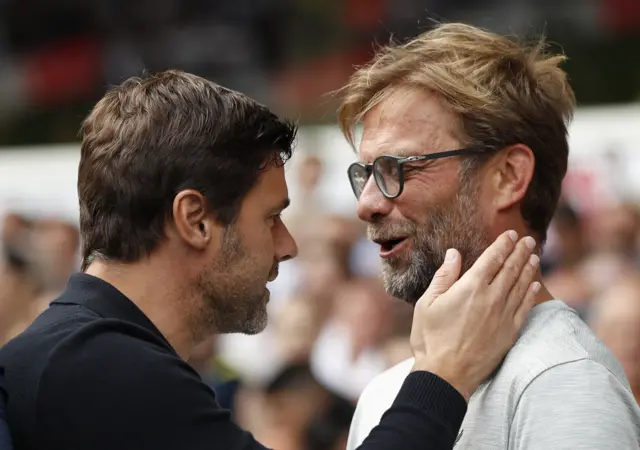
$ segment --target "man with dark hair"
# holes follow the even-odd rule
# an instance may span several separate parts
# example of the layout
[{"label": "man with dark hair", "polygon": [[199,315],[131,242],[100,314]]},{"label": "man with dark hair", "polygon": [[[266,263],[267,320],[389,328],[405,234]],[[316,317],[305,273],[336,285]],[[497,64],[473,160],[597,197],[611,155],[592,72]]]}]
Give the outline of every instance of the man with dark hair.
[{"label": "man with dark hair", "polygon": [[[106,94],[83,123],[78,183],[84,271],[109,281],[121,276],[120,263],[153,265],[150,255],[178,249],[160,247],[172,239],[165,233],[167,218],[173,217],[176,226],[172,231],[182,238],[181,246],[204,248],[211,242],[210,252],[200,252],[203,264],[192,263],[182,269],[189,271],[197,268],[198,273],[186,275],[185,280],[195,276],[199,295],[189,320],[193,328],[182,337],[178,351],[204,339],[213,324],[218,333],[259,333],[266,325],[266,303],[268,299],[265,283],[277,277],[278,263],[294,257],[297,253],[296,244],[279,217],[289,203],[282,166],[291,157],[296,128],[243,95],[189,74],[169,71],[144,80],[133,78]],[[147,267],[153,274],[175,269],[166,267]],[[189,309],[178,302],[173,305],[175,315]],[[236,297],[226,295],[233,289],[238,290]],[[131,280],[136,289],[142,288],[137,280]],[[242,206],[248,214],[239,214]]]},{"label": "man with dark hair", "polygon": [[[262,331],[267,323],[268,282],[277,276],[279,263],[295,257],[298,248],[279,215],[289,202],[283,164],[291,155],[296,128],[245,96],[184,72],[170,71],[140,79],[134,78],[107,93],[83,123],[78,185],[83,246],[83,273],[72,276],[66,289],[27,330],[0,350],[0,368],[5,374],[8,422],[17,450],[210,449],[238,450],[265,448],[231,421],[229,412],[220,408],[214,393],[186,361],[197,345],[215,334],[236,332],[252,334]],[[466,408],[468,396],[496,366],[513,341],[531,307],[536,289],[534,264],[528,264],[531,248],[513,232],[503,234],[459,281],[461,257],[454,249],[414,311],[412,348],[417,360],[392,409],[364,449],[450,449]]]}]

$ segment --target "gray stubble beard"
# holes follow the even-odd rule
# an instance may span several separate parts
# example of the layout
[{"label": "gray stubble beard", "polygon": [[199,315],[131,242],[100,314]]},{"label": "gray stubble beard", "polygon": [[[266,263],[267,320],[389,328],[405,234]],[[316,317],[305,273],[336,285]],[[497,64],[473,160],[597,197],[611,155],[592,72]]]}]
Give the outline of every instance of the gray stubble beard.
[{"label": "gray stubble beard", "polygon": [[462,183],[459,191],[451,202],[433,211],[426,226],[414,226],[415,233],[411,238],[413,242],[409,261],[397,259],[384,262],[382,275],[385,288],[391,296],[404,300],[413,305],[417,302],[427,289],[444,260],[447,248],[455,248],[461,253],[463,262],[462,273],[466,272],[474,263],[491,242],[484,226],[483,216],[474,199],[478,192],[475,180],[466,180]]}]

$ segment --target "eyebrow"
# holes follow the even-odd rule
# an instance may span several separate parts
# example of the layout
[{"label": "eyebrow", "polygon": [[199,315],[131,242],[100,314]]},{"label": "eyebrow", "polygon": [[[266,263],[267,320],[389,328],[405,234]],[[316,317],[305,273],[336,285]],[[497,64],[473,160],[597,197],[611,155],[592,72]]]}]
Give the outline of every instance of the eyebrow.
[{"label": "eyebrow", "polygon": [[270,210],[270,214],[276,214],[281,212],[287,208],[290,204],[290,199],[287,197],[277,206],[273,208]]}]

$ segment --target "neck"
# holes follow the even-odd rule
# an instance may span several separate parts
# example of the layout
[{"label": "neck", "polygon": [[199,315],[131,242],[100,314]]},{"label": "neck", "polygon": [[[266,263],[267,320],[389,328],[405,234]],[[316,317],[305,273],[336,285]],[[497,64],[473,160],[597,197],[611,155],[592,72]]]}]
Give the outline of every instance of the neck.
[{"label": "neck", "polygon": [[[520,238],[527,236],[532,236],[538,241],[538,237],[533,233],[527,227],[523,221],[519,211],[519,205],[517,209],[513,209],[511,217],[507,217],[497,224],[497,229],[499,233],[496,233],[494,239],[497,239],[498,234],[508,230],[515,230]],[[555,298],[547,289],[542,281],[542,277],[539,270],[535,280],[541,284],[540,290],[536,296],[535,304],[537,305],[554,299]],[[540,256],[543,251],[539,243],[534,253]]]},{"label": "neck", "polygon": [[186,277],[176,277],[176,273],[180,273],[180,268],[173,264],[148,258],[134,263],[122,263],[98,260],[91,263],[87,269],[86,273],[106,281],[122,293],[139,308],[164,336],[180,357],[186,360],[197,343],[190,326],[187,315],[183,312],[189,307],[185,303],[191,300],[184,295],[190,292],[187,286],[177,284],[174,280],[186,279]]},{"label": "neck", "polygon": [[[555,299],[555,297],[550,293],[546,287],[543,282],[542,275],[539,268],[536,277],[536,281],[540,282],[541,288],[536,296],[536,300],[535,304],[537,305]],[[540,257],[542,250],[539,246],[536,250],[536,254]]]},{"label": "neck", "polygon": [[556,299],[555,298],[547,289],[542,282],[540,275],[537,280],[537,281],[541,283],[541,287],[540,290],[536,296],[536,305],[552,300]]}]

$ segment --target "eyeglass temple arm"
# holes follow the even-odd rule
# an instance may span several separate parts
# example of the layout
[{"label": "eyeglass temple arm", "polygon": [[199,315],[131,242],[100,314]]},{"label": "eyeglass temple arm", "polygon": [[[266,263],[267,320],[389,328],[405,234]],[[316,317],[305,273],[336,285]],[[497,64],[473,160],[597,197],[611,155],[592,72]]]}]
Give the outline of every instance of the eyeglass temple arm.
[{"label": "eyeglass temple arm", "polygon": [[404,158],[400,161],[405,162],[410,162],[428,160],[437,159],[442,157],[455,156],[466,155],[483,152],[479,149],[470,148],[468,149],[463,149],[447,151],[439,152],[426,155],[412,156]]}]

